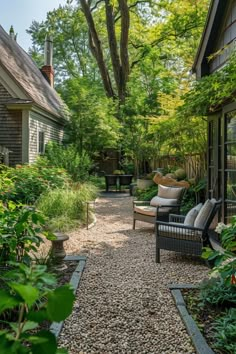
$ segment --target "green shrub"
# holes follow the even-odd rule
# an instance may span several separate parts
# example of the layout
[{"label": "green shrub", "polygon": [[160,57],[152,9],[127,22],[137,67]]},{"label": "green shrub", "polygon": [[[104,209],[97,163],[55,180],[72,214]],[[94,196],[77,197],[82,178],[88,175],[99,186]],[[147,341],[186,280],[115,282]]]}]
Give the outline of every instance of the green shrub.
[{"label": "green shrub", "polygon": [[70,180],[67,174],[63,169],[59,168],[44,166],[38,166],[39,165],[35,164],[30,165],[17,165],[16,168],[10,168],[2,177],[1,173],[1,183],[5,185],[5,189],[8,187],[7,192],[0,194],[0,198],[3,200],[10,200],[21,203],[30,204],[34,204],[35,202],[42,193],[51,188],[63,187],[63,186],[67,185]]},{"label": "green shrub", "polygon": [[219,278],[213,277],[208,280],[201,283],[200,288],[200,298],[201,302],[205,305],[207,304],[225,306],[236,304],[236,288],[235,286],[226,284],[222,278],[218,277]]},{"label": "green shrub", "polygon": [[138,188],[135,192],[135,196],[137,197],[137,200],[144,201],[149,201],[154,197],[157,195],[158,191],[158,185],[154,185],[144,190],[139,190]]},{"label": "green shrub", "polygon": [[88,181],[95,186],[100,190],[105,190],[105,180],[104,176],[100,177],[92,175],[90,175]]},{"label": "green shrub", "polygon": [[79,154],[76,149],[73,145],[65,146],[59,145],[54,142],[50,142],[46,147],[45,157],[47,162],[52,165],[57,167],[64,168],[70,175],[73,181],[85,181],[88,179],[89,173],[93,165],[91,160],[86,152]]},{"label": "green shrub", "polygon": [[68,284],[55,289],[56,280],[51,274],[46,273],[46,266],[38,265],[34,265],[29,267],[24,264],[15,264],[14,269],[1,275],[1,280],[3,287],[0,291],[0,315],[6,327],[0,331],[0,353],[4,354],[11,353],[24,353],[33,354],[44,353],[51,354],[68,353],[63,349],[57,349],[57,344],[55,335],[49,331],[38,327],[43,321],[58,322],[62,321],[69,316],[72,310],[74,299],[73,289]]},{"label": "green shrub", "polygon": [[66,231],[77,227],[79,223],[84,223],[86,220],[87,205],[86,202],[90,201],[95,199],[97,190],[93,185],[87,183],[79,185],[75,185],[70,189],[59,189],[51,190],[41,196],[38,201],[37,206],[42,212],[48,220],[48,225],[51,230],[56,231]]},{"label": "green shrub", "polygon": [[0,200],[4,201],[12,200],[14,197],[14,180],[12,176],[13,176],[12,169],[3,165],[0,165]]},{"label": "green shrub", "polygon": [[216,331],[214,348],[222,350],[223,353],[236,353],[236,309],[234,308],[230,308],[232,309],[227,310],[223,315],[215,321],[214,326],[214,327]]},{"label": "green shrub", "polygon": [[[42,227],[44,224],[44,220],[40,213],[31,208],[20,205],[10,202],[7,204],[0,203],[0,262],[6,264],[12,261],[24,262],[29,264],[31,260],[29,253],[36,250],[42,241],[42,237],[43,231]],[[45,233],[45,234],[49,239],[52,235]]]}]

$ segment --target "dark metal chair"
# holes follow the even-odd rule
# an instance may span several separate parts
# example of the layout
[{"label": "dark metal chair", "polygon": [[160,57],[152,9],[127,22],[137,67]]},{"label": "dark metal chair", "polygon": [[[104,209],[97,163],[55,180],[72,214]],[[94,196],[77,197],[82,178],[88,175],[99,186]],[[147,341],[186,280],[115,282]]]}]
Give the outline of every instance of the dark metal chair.
[{"label": "dark metal chair", "polygon": [[205,245],[209,243],[209,239],[208,234],[209,228],[214,218],[219,210],[221,206],[222,202],[221,200],[217,201],[214,199],[206,201],[200,210],[194,222],[193,226],[187,225],[184,224],[185,216],[180,215],[176,215],[170,214],[169,218],[169,222],[157,221],[156,224],[156,263],[160,263],[160,249],[163,249],[176,252],[193,255],[201,255],[202,249]]},{"label": "dark metal chair", "polygon": [[106,191],[107,192],[109,191],[109,187],[111,186],[115,186],[116,187],[116,191],[117,191],[118,175],[105,175]]},{"label": "dark metal chair", "polygon": [[132,182],[133,175],[119,175],[119,181],[118,179],[119,183],[118,181],[119,185],[119,191],[121,191],[121,187],[124,186],[130,186],[130,185]]}]

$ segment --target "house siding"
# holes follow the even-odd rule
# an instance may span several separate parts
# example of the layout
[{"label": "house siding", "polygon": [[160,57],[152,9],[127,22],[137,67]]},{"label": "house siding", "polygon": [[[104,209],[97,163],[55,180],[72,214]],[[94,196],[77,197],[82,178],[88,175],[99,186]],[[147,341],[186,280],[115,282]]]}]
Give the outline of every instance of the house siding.
[{"label": "house siding", "polygon": [[234,0],[229,9],[224,22],[222,25],[219,38],[213,51],[213,54],[219,52],[217,51],[222,51],[217,54],[210,62],[209,66],[210,70],[210,73],[212,73],[218,69],[223,65],[225,64],[225,63],[236,46],[236,40],[235,42],[236,36],[236,0]]},{"label": "house siding", "polygon": [[11,111],[7,109],[4,103],[7,99],[12,97],[2,84],[0,82],[0,145],[1,145],[7,148],[11,151],[9,155],[9,165],[13,166],[22,162],[22,111],[18,110]]},{"label": "house siding", "polygon": [[34,112],[30,112],[29,125],[29,163],[33,163],[36,159],[38,155],[38,135],[40,131],[44,132],[44,134],[45,144],[46,144],[50,141],[55,141],[60,143],[62,141],[63,137],[63,127],[55,122]]}]

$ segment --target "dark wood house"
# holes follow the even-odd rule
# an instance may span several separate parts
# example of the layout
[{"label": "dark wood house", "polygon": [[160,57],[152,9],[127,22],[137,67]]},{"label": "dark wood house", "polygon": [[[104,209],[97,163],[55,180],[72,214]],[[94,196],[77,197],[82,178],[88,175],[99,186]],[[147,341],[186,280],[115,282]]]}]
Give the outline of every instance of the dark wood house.
[{"label": "dark wood house", "polygon": [[[222,198],[223,202],[222,211],[222,221],[229,223],[232,215],[236,215],[236,101],[228,99],[212,114],[208,115],[208,191],[209,197]],[[207,20],[193,68],[196,73],[198,79],[206,75],[209,75],[216,71],[221,69],[226,63],[230,54],[235,47],[236,41],[236,0],[213,0],[210,5]],[[219,53],[212,58],[209,62],[209,56],[214,53]]]},{"label": "dark wood house", "polygon": [[30,163],[34,162],[37,156],[44,152],[45,145],[49,140],[62,141],[64,127],[66,120],[66,107],[53,87],[52,46],[51,38],[47,38],[46,45],[45,65],[40,71],[29,55],[17,44],[13,31],[8,35],[0,25],[0,146],[10,151],[9,156],[9,164],[13,165],[21,163]]}]

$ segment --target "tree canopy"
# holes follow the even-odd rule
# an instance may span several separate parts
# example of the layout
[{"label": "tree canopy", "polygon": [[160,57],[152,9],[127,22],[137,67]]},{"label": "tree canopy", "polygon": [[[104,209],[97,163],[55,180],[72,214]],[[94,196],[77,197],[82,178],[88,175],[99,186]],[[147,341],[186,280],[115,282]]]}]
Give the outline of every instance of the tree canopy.
[{"label": "tree canopy", "polygon": [[[184,115],[179,110],[183,103],[183,95],[188,93],[193,84],[193,78],[190,74],[191,68],[203,28],[209,3],[209,0],[135,0],[80,0],[76,1],[68,0],[66,5],[48,13],[46,20],[40,23],[34,21],[28,31],[32,35],[33,44],[31,55],[41,66],[42,62],[44,39],[49,32],[54,39],[56,82],[63,97],[73,113],[71,138],[77,141],[78,147],[96,151],[101,150],[101,145],[108,146],[122,145],[127,155],[133,159],[135,154],[140,160],[149,154],[175,153],[179,148],[184,153],[196,152],[196,148],[203,150],[206,138],[204,119],[196,118],[194,114]],[[190,132],[197,132],[195,139],[187,130],[188,124]],[[178,141],[186,142],[184,149]],[[183,122],[186,129],[181,129]],[[170,133],[167,137],[166,130]],[[127,136],[130,140],[127,144]]]}]

